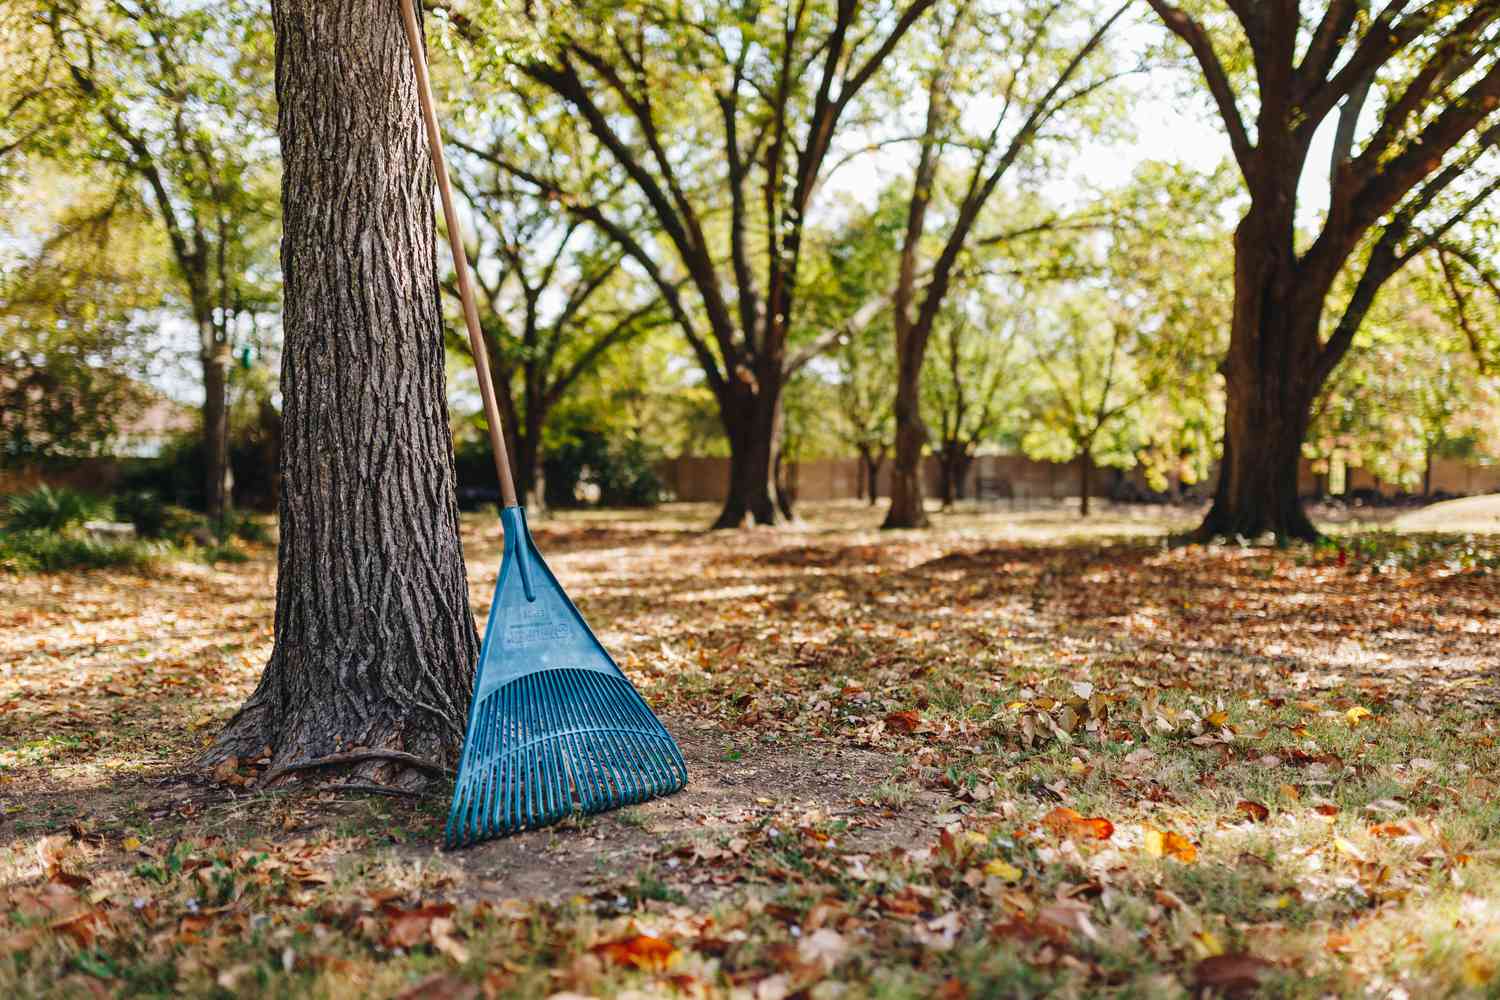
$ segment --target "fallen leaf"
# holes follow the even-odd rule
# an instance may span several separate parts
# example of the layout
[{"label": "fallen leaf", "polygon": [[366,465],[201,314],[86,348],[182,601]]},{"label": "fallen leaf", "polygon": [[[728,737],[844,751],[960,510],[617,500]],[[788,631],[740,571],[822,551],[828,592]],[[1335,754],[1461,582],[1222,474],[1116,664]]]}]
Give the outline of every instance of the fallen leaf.
[{"label": "fallen leaf", "polygon": [[1236,809],[1245,814],[1255,822],[1263,822],[1269,817],[1269,810],[1267,806],[1258,802],[1249,800],[1241,800],[1236,804]]},{"label": "fallen leaf", "polygon": [[666,969],[678,953],[670,942],[662,938],[643,934],[631,936],[595,945],[591,950],[597,955],[618,966],[629,966],[644,970],[662,971]]},{"label": "fallen leaf", "polygon": [[1055,808],[1042,819],[1043,826],[1056,835],[1106,840],[1112,836],[1114,829],[1112,822],[1100,817],[1084,817],[1073,809],[1059,806]]},{"label": "fallen leaf", "polygon": [[1346,839],[1337,836],[1333,841],[1333,845],[1337,852],[1357,861],[1364,862],[1368,860],[1364,852],[1351,842]]},{"label": "fallen leaf", "polygon": [[985,865],[983,869],[985,875],[999,878],[1005,881],[1018,881],[1024,873],[1019,868],[1002,859],[997,859],[992,860]]},{"label": "fallen leaf", "polygon": [[229,783],[234,778],[238,777],[237,773],[239,762],[238,757],[230,756],[219,763],[212,771],[211,777],[214,782],[221,784]]},{"label": "fallen leaf", "polygon": [[1274,966],[1269,962],[1244,953],[1225,953],[1204,958],[1195,968],[1195,978],[1199,989],[1215,989],[1230,993],[1248,992],[1259,987],[1263,979]]},{"label": "fallen leaf", "polygon": [[1493,959],[1479,952],[1470,952],[1465,957],[1462,964],[1461,976],[1464,984],[1472,989],[1480,989],[1486,986],[1496,977],[1497,965]]},{"label": "fallen leaf", "polygon": [[1146,826],[1143,837],[1143,847],[1147,853],[1154,857],[1169,857],[1186,864],[1195,862],[1197,857],[1197,847],[1186,837],[1173,831],[1160,831]]},{"label": "fallen leaf", "polygon": [[803,938],[798,944],[798,955],[803,962],[810,965],[820,965],[826,973],[838,964],[848,952],[849,946],[845,939],[837,932],[827,928],[821,928]]},{"label": "fallen leaf", "polygon": [[890,713],[884,718],[886,728],[890,730],[910,734],[915,732],[920,725],[921,721],[919,713],[913,709],[907,711]]},{"label": "fallen leaf", "polygon": [[429,976],[396,995],[392,1000],[470,1000],[479,996],[480,991],[477,985],[453,974],[441,973]]}]

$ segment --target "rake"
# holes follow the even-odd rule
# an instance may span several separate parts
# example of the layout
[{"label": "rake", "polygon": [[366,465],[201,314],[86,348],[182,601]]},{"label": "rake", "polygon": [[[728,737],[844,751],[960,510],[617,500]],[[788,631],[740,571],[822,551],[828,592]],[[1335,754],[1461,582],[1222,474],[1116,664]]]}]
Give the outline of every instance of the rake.
[{"label": "rake", "polygon": [[502,499],[503,559],[481,649],[463,750],[445,833],[445,845],[455,847],[556,822],[571,815],[596,813],[678,791],[688,782],[685,762],[675,742],[590,629],[540,554],[517,498],[445,162],[420,30],[411,0],[399,0],[450,244],[467,329],[487,419]]}]

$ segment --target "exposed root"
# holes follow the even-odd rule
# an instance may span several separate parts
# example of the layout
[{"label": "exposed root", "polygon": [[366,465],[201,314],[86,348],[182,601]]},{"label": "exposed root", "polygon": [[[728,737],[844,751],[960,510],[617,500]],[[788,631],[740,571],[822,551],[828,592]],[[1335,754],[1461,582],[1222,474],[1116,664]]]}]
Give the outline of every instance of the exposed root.
[{"label": "exposed root", "polygon": [[393,762],[440,777],[451,777],[454,773],[443,766],[402,751],[372,748],[347,752],[283,765],[268,772],[257,784],[257,788],[265,788],[286,775],[304,770],[377,760]]}]

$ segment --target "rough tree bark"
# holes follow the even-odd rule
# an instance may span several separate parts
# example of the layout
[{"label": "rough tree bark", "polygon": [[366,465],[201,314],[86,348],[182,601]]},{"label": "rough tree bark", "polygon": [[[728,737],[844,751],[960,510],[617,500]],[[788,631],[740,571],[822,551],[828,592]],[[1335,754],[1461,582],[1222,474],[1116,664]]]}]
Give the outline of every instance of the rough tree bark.
[{"label": "rough tree bark", "polygon": [[[456,760],[478,647],[460,547],[438,302],[431,173],[412,72],[396,4],[385,0],[274,0],[284,204],[285,339],[282,384],[286,404],[275,646],[258,687],[206,756],[210,761],[272,749],[274,770],[360,749],[404,751],[435,765]],[[361,777],[409,785],[420,771],[386,759],[353,765]]]}]

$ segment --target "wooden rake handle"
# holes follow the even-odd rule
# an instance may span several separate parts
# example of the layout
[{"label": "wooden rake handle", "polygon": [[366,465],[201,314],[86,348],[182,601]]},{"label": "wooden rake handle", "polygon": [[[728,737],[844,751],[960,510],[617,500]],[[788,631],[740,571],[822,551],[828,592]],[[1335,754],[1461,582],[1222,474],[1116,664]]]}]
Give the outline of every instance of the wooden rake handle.
[{"label": "wooden rake handle", "polygon": [[400,0],[401,13],[415,74],[418,94],[450,243],[464,317],[487,420],[503,506],[509,508],[519,506],[500,415],[477,310],[468,261],[454,204],[443,148],[442,135],[436,115],[422,37],[412,0]]}]

